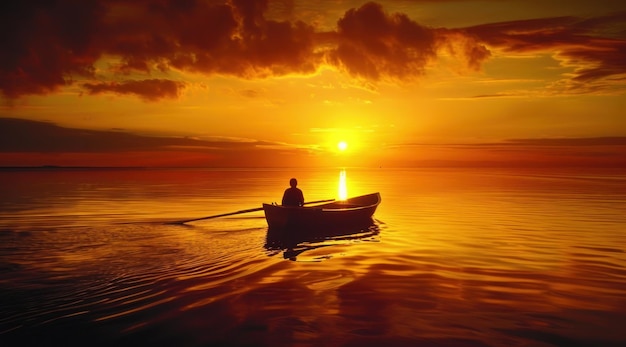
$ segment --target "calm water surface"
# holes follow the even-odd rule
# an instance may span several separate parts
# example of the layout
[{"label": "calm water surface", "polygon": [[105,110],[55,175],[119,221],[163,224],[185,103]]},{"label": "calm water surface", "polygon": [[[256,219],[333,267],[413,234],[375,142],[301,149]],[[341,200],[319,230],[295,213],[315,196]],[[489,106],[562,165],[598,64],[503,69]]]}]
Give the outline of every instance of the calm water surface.
[{"label": "calm water surface", "polygon": [[[626,340],[626,173],[617,171],[394,170],[332,169],[291,171],[265,170],[63,170],[0,172],[0,346],[97,345],[212,346],[624,346]],[[263,202],[279,201],[292,175],[297,177],[308,201],[335,198],[340,190],[340,176],[344,176],[349,197],[379,191],[384,199],[375,216],[375,225],[352,236],[302,243],[290,249],[266,245],[266,225],[262,211],[197,222],[187,226],[165,224],[161,221],[193,218],[257,207]]]}]

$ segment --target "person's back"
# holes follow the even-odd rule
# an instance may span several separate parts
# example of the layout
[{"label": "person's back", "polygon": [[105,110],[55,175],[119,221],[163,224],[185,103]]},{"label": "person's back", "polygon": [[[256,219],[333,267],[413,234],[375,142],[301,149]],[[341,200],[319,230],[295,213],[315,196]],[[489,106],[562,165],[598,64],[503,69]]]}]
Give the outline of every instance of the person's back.
[{"label": "person's back", "polygon": [[294,177],[290,181],[290,187],[285,190],[282,200],[282,205],[287,206],[303,206],[304,202],[303,192],[297,187],[297,181]]}]

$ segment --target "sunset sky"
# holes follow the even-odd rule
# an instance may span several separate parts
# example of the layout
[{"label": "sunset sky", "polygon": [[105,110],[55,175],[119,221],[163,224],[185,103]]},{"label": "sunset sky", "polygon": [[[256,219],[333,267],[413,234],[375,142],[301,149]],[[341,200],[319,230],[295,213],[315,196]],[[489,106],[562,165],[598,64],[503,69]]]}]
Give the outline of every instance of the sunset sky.
[{"label": "sunset sky", "polygon": [[[282,0],[159,0],[59,0],[55,1],[3,1],[0,10],[0,166],[62,165],[67,166],[199,166],[203,167],[364,166],[378,167],[451,165],[580,166],[626,166],[626,3],[622,0],[455,0],[326,1]],[[337,145],[342,140],[348,145],[342,152]]]}]

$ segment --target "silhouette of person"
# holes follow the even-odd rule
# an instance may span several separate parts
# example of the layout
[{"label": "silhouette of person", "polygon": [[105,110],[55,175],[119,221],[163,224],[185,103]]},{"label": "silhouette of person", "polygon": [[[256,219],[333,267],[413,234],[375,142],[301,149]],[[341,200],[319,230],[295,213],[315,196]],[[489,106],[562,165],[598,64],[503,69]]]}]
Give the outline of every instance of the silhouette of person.
[{"label": "silhouette of person", "polygon": [[303,192],[297,187],[297,180],[294,178],[290,178],[290,187],[285,190],[282,200],[282,205],[287,206],[303,206],[304,202]]}]

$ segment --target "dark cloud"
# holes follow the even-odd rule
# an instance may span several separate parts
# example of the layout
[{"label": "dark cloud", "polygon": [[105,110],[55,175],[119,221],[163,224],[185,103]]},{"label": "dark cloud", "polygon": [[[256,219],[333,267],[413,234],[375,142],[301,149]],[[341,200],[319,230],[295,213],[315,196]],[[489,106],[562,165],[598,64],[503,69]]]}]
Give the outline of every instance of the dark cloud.
[{"label": "dark cloud", "polygon": [[[0,55],[0,91],[10,99],[28,94],[45,94],[72,83],[75,77],[97,78],[94,66],[97,60],[105,56],[117,57],[120,62],[114,69],[123,76],[132,73],[148,74],[156,70],[167,71],[173,68],[194,72],[227,74],[245,77],[258,77],[295,72],[314,72],[318,65],[313,42],[313,27],[304,23],[268,20],[262,15],[267,8],[267,1],[232,1],[228,3],[212,1],[134,1],[59,0],[51,2],[37,1],[3,2],[0,8],[0,37],[2,48]],[[138,82],[125,82],[117,85],[101,83],[97,81],[83,85],[91,92],[108,90],[120,92],[139,87]],[[168,94],[171,88],[162,88]],[[151,94],[150,99],[158,98]]]},{"label": "dark cloud", "polygon": [[337,47],[329,51],[329,59],[332,63],[345,69],[351,74],[356,76],[374,80],[378,80],[385,77],[400,79],[412,78],[423,74],[425,66],[436,54],[434,33],[431,29],[424,27],[409,19],[406,15],[398,13],[392,14],[386,14],[380,4],[370,2],[357,9],[351,9],[338,21],[337,42]]},{"label": "dark cloud", "polygon": [[408,143],[391,146],[390,149],[408,151],[418,153],[425,153],[422,159],[416,159],[408,165],[458,166],[547,167],[587,167],[626,168],[626,137],[614,136],[615,137],[561,138],[530,138],[510,139],[502,141],[475,143],[450,143],[446,144]]},{"label": "dark cloud", "polygon": [[254,167],[266,167],[270,165],[314,165],[315,158],[305,149],[291,147],[284,144],[264,141],[235,139],[203,139],[183,137],[144,136],[118,130],[114,131],[89,130],[61,127],[52,123],[19,119],[0,118],[0,128],[4,132],[0,139],[0,159],[5,166],[19,166],[59,165],[68,166],[181,166]]},{"label": "dark cloud", "polygon": [[260,147],[277,146],[277,144],[255,141],[229,141],[219,140],[213,141],[182,137],[165,137],[143,136],[121,131],[103,131],[66,128],[51,123],[9,118],[0,118],[0,126],[3,130],[3,134],[0,138],[0,152],[23,152],[48,153],[81,152],[91,153],[104,152],[160,151],[184,148],[188,151],[216,151],[253,150]]},{"label": "dark cloud", "polygon": [[498,23],[482,25],[464,29],[467,34],[473,36],[493,49],[498,49],[508,52],[549,52],[553,54],[566,65],[574,67],[574,72],[566,88],[571,89],[584,89],[589,88],[586,84],[604,79],[623,80],[626,73],[626,11],[608,16],[586,19],[571,17],[560,17]]},{"label": "dark cloud", "polygon": [[11,98],[26,94],[41,94],[52,91],[65,84],[69,83],[74,75],[92,76],[94,71],[93,65],[103,52],[93,48],[95,32],[101,28],[101,20],[105,9],[96,1],[3,1],[0,5],[0,91],[6,96]]},{"label": "dark cloud", "polygon": [[155,67],[164,70],[172,68],[210,74],[214,73],[227,74],[243,77],[254,77],[293,72],[313,72],[316,67],[313,40],[313,28],[305,23],[267,20],[263,15],[267,8],[267,1],[234,1],[218,4],[214,2],[200,1],[189,1],[185,7],[174,1],[157,5],[153,3],[142,6],[133,2],[133,12],[112,16],[110,24],[111,29],[103,40],[109,43],[104,47],[108,52],[121,57],[123,62],[122,69],[148,72]]},{"label": "dark cloud", "polygon": [[247,89],[246,90],[242,90],[238,92],[239,94],[240,95],[247,98],[255,98],[259,97],[262,93],[263,92],[259,90]]},{"label": "dark cloud", "polygon": [[[559,147],[563,146],[572,147],[584,147],[607,146],[626,146],[626,137],[620,136],[607,136],[603,137],[585,137],[581,138],[577,137],[545,138],[534,138],[508,139],[496,142],[486,142],[465,144],[461,143],[449,143],[442,146],[460,148],[495,147]],[[406,143],[408,144],[398,145],[398,148],[403,147],[409,148],[413,147],[434,146],[429,143]]]},{"label": "dark cloud", "polygon": [[169,80],[159,79],[149,79],[147,80],[132,80],[120,82],[85,83],[83,86],[89,94],[98,94],[110,92],[118,94],[129,94],[138,96],[146,100],[153,101],[163,98],[174,98],[178,97],[180,90],[184,87],[184,83]]},{"label": "dark cloud", "polygon": [[509,145],[536,146],[626,146],[626,137],[590,137],[588,138],[546,138],[524,139],[512,139],[505,142]]},{"label": "dark cloud", "polygon": [[[22,95],[50,93],[79,79],[91,81],[80,84],[90,93],[112,92],[136,95],[151,100],[177,96],[181,85],[150,78],[156,73],[176,70],[207,74],[222,74],[248,78],[314,72],[323,64],[330,64],[355,77],[374,81],[386,79],[412,80],[424,74],[426,65],[437,58],[438,52],[450,53],[464,62],[468,68],[478,71],[494,50],[509,52],[552,52],[575,69],[569,89],[589,82],[611,79],[615,82],[626,70],[626,13],[587,19],[566,17],[495,23],[459,29],[429,28],[421,25],[401,13],[387,13],[382,5],[372,2],[346,11],[338,20],[336,30],[329,32],[317,32],[313,24],[300,21],[284,21],[268,18],[270,0],[133,0],[27,0],[22,1],[4,1],[0,6],[0,93],[9,98],[16,98]],[[113,66],[94,68],[103,57]],[[277,7],[293,8],[292,1],[281,1]],[[119,83],[104,82],[118,79]]]}]

